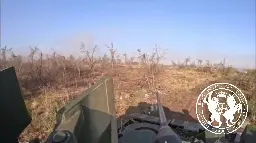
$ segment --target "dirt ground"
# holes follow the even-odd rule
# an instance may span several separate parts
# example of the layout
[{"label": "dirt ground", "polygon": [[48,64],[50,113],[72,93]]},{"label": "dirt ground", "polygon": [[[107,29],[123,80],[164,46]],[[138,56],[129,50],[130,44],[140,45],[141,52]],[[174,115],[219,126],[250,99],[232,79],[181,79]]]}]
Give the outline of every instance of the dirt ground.
[{"label": "dirt ground", "polygon": [[[229,82],[226,78],[226,81],[220,73],[200,72],[194,69],[186,68],[178,68],[168,67],[161,71],[161,73],[155,76],[155,85],[160,93],[160,97],[168,120],[173,118],[197,122],[196,111],[196,104],[197,98],[203,89],[212,84],[218,82],[225,81]],[[72,99],[76,97],[88,87],[81,84],[81,86],[55,90],[53,91],[45,89],[40,95],[33,98],[27,99],[25,101],[28,109],[32,116],[33,121],[30,126],[27,127],[20,137],[21,142],[30,140],[37,137],[43,140],[47,138],[48,134],[51,132],[55,122],[56,111]],[[99,79],[103,75],[105,75],[113,77],[114,84],[116,115],[119,117],[125,114],[134,111],[129,111],[130,108],[145,103],[153,104],[156,103],[156,96],[152,93],[151,89],[147,87],[147,82],[143,76],[144,71],[136,67],[118,67],[113,70],[105,71],[102,75],[97,77],[95,80]]]},{"label": "dirt ground", "polygon": [[[203,89],[216,81],[218,77],[209,73],[200,73],[200,75],[197,71],[191,70],[185,70],[172,68],[168,68],[161,73],[158,77],[156,77],[158,89],[160,93],[161,103],[173,113],[173,114],[166,113],[168,118],[177,118],[185,120],[191,120],[196,121],[196,104],[197,98]],[[123,86],[119,89],[123,89],[120,94],[118,89],[116,89],[117,94],[116,95],[116,110],[118,116],[124,114],[127,109],[131,106],[135,106],[141,102],[154,103],[156,102],[156,96],[147,91],[147,89],[141,89],[134,87],[128,87],[128,83],[130,86],[135,85],[130,82],[124,82],[119,80],[118,83]],[[131,81],[135,81],[139,79],[131,79]],[[182,114],[175,114],[172,112],[178,113]],[[128,76],[131,77],[138,77],[136,76]]]}]

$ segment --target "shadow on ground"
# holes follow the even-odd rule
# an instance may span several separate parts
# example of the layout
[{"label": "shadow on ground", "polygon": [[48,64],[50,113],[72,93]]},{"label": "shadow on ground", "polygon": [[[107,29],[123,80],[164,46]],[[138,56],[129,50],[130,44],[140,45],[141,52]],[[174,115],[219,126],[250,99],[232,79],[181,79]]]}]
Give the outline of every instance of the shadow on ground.
[{"label": "shadow on ground", "polygon": [[[130,106],[126,111],[125,115],[119,117],[119,119],[121,119],[126,115],[134,113],[141,113],[150,114],[150,115],[158,117],[158,112],[156,110],[152,110],[151,107],[153,105],[145,102],[141,102],[136,106]],[[177,119],[187,121],[193,122],[197,122],[197,120],[190,115],[188,111],[189,110],[183,109],[183,113],[172,111],[167,107],[163,106],[163,107],[167,120]]]}]

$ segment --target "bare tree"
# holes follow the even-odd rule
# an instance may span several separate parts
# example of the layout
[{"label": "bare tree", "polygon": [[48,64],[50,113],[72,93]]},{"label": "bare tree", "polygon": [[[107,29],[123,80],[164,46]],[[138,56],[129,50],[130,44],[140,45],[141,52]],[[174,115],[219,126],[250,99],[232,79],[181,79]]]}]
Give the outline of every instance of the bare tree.
[{"label": "bare tree", "polygon": [[134,63],[135,58],[134,57],[130,57],[130,62],[133,63]]},{"label": "bare tree", "polygon": [[116,62],[117,64],[121,64],[121,59],[119,54],[117,54],[116,57]]},{"label": "bare tree", "polygon": [[7,50],[7,46],[3,47],[5,48],[1,48],[1,59],[2,63],[1,64],[3,67],[4,69],[7,65],[7,53],[12,51],[12,48],[8,49]]},{"label": "bare tree", "polygon": [[70,55],[69,56],[69,60],[72,62],[76,61],[75,60],[75,58],[72,54]]},{"label": "bare tree", "polygon": [[18,71],[20,71],[22,66],[22,62],[23,64],[22,60],[22,56],[21,55],[17,55],[13,52],[12,51],[11,58],[14,62],[16,67],[17,67]]},{"label": "bare tree", "polygon": [[57,66],[57,68],[61,68],[61,66],[58,61],[58,57],[57,59],[58,55],[60,58],[60,54],[59,56],[56,51],[52,49],[53,50],[52,59],[53,59],[52,64],[53,67]]},{"label": "bare tree", "polygon": [[167,50],[168,49],[164,49],[161,51],[159,51],[160,48],[159,47],[156,43],[155,45],[155,49],[156,59],[156,64],[155,62],[156,66],[156,72],[158,72],[159,68],[160,61],[165,57]]},{"label": "bare tree", "polygon": [[127,53],[124,53],[123,56],[124,56],[124,60],[125,64],[127,64],[128,56],[127,58]]},{"label": "bare tree", "polygon": [[206,66],[210,67],[211,65],[209,60],[206,60]]},{"label": "bare tree", "polygon": [[197,59],[198,66],[201,66],[202,64],[202,60],[201,59]]},{"label": "bare tree", "polygon": [[62,72],[62,77],[64,84],[65,86],[66,84],[66,80],[67,82],[66,77],[67,74],[66,70],[66,66],[65,61],[66,63],[66,57],[61,55],[56,52],[54,52],[54,57],[56,61],[55,61],[58,66],[58,68],[62,68],[63,70],[62,69],[63,74]]},{"label": "bare tree", "polygon": [[174,60],[173,62],[172,60],[172,66],[176,67],[177,65]]},{"label": "bare tree", "polygon": [[110,46],[106,45],[106,48],[107,46],[109,50],[111,55],[111,61],[112,67],[113,69],[116,61],[115,60],[116,49],[114,49],[114,46],[112,41]]},{"label": "bare tree", "polygon": [[92,50],[91,52],[88,48],[85,47],[84,42],[83,44],[82,42],[80,50],[81,48],[82,51],[81,52],[85,53],[86,56],[89,60],[89,65],[91,74],[94,70],[95,64],[96,64],[96,60],[94,59],[94,55],[96,48],[97,50],[97,46],[96,44]]},{"label": "bare tree", "polygon": [[189,57],[185,59],[185,66],[188,66],[189,61],[190,63],[191,58]]},{"label": "bare tree", "polygon": [[40,81],[42,84],[42,78],[43,64],[43,54],[41,50],[40,53],[40,59],[39,72]]},{"label": "bare tree", "polygon": [[142,66],[142,68],[144,68],[146,69],[146,73],[143,75],[143,79],[144,77],[146,82],[147,80],[147,83],[150,89],[156,88],[155,87],[155,75],[156,75],[161,71],[159,66],[161,61],[164,57],[167,49],[160,50],[158,46],[156,44],[154,49],[152,53],[144,53],[139,49],[137,50],[139,54],[138,57]]},{"label": "bare tree", "polygon": [[33,69],[34,63],[34,57],[37,51],[39,50],[36,46],[34,47],[29,46],[30,50],[30,54],[29,55],[31,62],[31,69]]}]

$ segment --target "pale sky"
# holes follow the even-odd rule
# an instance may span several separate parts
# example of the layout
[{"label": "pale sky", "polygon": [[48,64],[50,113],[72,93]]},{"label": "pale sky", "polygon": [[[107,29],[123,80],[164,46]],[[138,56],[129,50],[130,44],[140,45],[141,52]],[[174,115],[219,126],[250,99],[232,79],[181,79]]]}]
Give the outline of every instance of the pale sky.
[{"label": "pale sky", "polygon": [[167,48],[168,52],[165,61],[169,63],[173,60],[183,60],[187,57],[194,59],[199,59],[215,61],[219,61],[226,58],[229,64],[239,67],[255,67],[255,10],[255,0],[156,0],[90,0],[40,0],[1,0],[1,48],[5,45],[12,48],[19,53],[26,53],[31,45],[37,45],[39,49],[45,52],[51,52],[52,48],[60,53],[66,55],[72,54],[78,55],[81,41],[85,42],[87,46],[99,45],[100,49],[98,53],[105,53],[107,49],[104,45],[113,41],[119,53],[133,54],[139,48],[147,52],[151,50],[156,43],[163,48]]}]

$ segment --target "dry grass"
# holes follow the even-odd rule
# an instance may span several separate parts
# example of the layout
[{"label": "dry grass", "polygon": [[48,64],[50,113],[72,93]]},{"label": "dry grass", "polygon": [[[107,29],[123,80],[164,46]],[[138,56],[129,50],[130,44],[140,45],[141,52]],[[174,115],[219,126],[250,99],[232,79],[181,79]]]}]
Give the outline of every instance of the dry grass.
[{"label": "dry grass", "polygon": [[254,70],[247,73],[241,73],[230,67],[225,67],[225,60],[217,65],[212,65],[208,62],[204,63],[199,59],[196,64],[188,57],[183,64],[174,64],[171,66],[164,66],[160,64],[163,57],[164,59],[165,50],[160,50],[158,45],[150,55],[138,50],[139,57],[130,57],[123,53],[125,61],[121,63],[121,59],[116,58],[117,52],[112,43],[111,46],[107,46],[110,51],[110,56],[104,55],[104,57],[95,57],[94,52],[96,47],[91,51],[87,49],[82,45],[82,50],[86,55],[82,58],[66,57],[59,55],[55,52],[51,55],[43,55],[37,47],[31,48],[31,52],[28,57],[22,57],[14,54],[11,49],[5,47],[1,49],[0,68],[4,68],[11,65],[15,67],[23,92],[26,104],[28,109],[31,114],[33,120],[31,124],[21,135],[19,141],[24,142],[37,137],[44,140],[51,131],[54,125],[56,112],[59,109],[69,101],[79,95],[82,91],[86,89],[103,75],[113,76],[114,81],[115,103],[117,116],[123,115],[130,106],[135,106],[140,102],[146,102],[150,103],[155,102],[155,96],[151,94],[156,89],[160,90],[164,106],[168,107],[171,111],[178,112],[182,112],[184,108],[188,111],[192,118],[196,118],[195,111],[195,103],[197,98],[201,91],[211,83],[220,82],[228,82],[233,84],[240,88],[245,94],[249,102],[249,116],[251,120],[255,120],[256,110],[256,71]]}]

